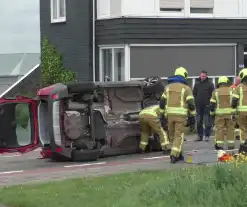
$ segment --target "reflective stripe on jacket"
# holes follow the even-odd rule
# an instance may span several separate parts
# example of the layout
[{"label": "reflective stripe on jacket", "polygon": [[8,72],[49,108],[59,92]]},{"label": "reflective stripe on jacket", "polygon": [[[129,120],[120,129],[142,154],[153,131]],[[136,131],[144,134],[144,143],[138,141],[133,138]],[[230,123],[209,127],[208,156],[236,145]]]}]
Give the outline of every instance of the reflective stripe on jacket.
[{"label": "reflective stripe on jacket", "polygon": [[140,115],[146,114],[149,115],[156,116],[157,117],[159,115],[160,111],[159,105],[153,105],[155,106],[151,106],[143,109],[139,114]]},{"label": "reflective stripe on jacket", "polygon": [[238,105],[237,110],[241,112],[241,111],[243,112],[247,112],[247,85],[241,84],[239,84],[234,91],[233,97],[238,99],[239,101],[238,100]]},{"label": "reflective stripe on jacket", "polygon": [[230,87],[224,86],[220,86],[222,87],[217,88],[213,93],[211,98],[210,101],[211,102],[216,104],[216,109],[215,114],[218,115],[231,114],[237,110],[231,108],[233,95],[233,89]]}]

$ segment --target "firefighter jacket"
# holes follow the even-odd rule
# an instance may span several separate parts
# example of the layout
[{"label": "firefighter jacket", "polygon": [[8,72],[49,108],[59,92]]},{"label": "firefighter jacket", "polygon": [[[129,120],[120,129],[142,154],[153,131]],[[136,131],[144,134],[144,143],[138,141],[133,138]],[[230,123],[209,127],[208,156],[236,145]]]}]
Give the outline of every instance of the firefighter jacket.
[{"label": "firefighter jacket", "polygon": [[160,108],[159,105],[154,105],[143,109],[139,114],[140,115],[145,115],[143,114],[147,115],[151,115],[157,117],[161,114]]},{"label": "firefighter jacket", "polygon": [[172,81],[169,81],[169,79],[168,79],[168,83],[160,100],[160,109],[165,111],[167,115],[195,116],[196,113],[195,108],[194,97],[193,97],[191,88],[187,85],[185,80],[179,76],[173,76],[172,78],[171,76]]},{"label": "firefighter jacket", "polygon": [[240,111],[245,112],[247,112],[247,85],[242,83],[238,85],[235,89],[233,93],[232,107],[237,109],[237,111],[242,112]]},{"label": "firefighter jacket", "polygon": [[231,107],[232,105],[233,91],[234,91],[231,87],[222,85],[223,86],[219,86],[219,88],[215,89],[210,100],[211,110],[211,115],[229,115],[233,114],[236,110],[235,110]]}]

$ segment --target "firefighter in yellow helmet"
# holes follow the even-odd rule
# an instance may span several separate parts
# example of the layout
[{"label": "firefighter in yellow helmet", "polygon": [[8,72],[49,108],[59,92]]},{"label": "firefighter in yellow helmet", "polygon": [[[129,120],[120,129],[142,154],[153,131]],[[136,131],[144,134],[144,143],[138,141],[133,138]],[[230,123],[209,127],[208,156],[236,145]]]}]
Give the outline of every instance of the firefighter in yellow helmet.
[{"label": "firefighter in yellow helmet", "polygon": [[235,109],[234,111],[231,106],[232,104],[233,90],[230,86],[230,82],[228,78],[226,76],[222,76],[218,79],[217,88],[213,93],[210,102],[211,109],[210,114],[215,117],[215,126],[216,130],[215,139],[215,146],[216,150],[218,150],[223,149],[225,141],[224,137],[225,135],[225,129],[226,131],[227,143],[228,149],[234,149],[235,145],[235,140],[234,133],[235,123],[232,119],[232,115],[235,113]]},{"label": "firefighter in yellow helmet", "polygon": [[182,147],[184,139],[184,135],[187,123],[188,114],[190,118],[188,120],[190,121],[189,125],[195,125],[195,114],[196,116],[195,108],[194,97],[193,97],[191,88],[188,86],[186,81],[188,74],[187,69],[180,67],[175,70],[175,75],[168,78],[168,83],[160,100],[160,107],[162,110],[166,110],[167,119],[168,123],[168,130],[170,142],[172,142],[172,146],[170,155],[171,163],[175,163],[180,160],[183,159],[182,154]]},{"label": "firefighter in yellow helmet", "polygon": [[141,139],[139,147],[140,153],[144,153],[148,144],[149,137],[154,133],[158,134],[160,140],[161,146],[163,151],[166,151],[170,149],[169,141],[166,133],[162,127],[161,125],[160,118],[160,114],[164,114],[165,110],[160,110],[159,105],[155,105],[143,109],[139,114],[140,123],[141,131]]},{"label": "firefighter in yellow helmet", "polygon": [[232,107],[233,109],[237,109],[237,115],[238,113],[237,122],[238,123],[240,130],[240,139],[241,143],[244,143],[247,139],[247,68],[244,68],[239,72],[239,76],[241,80],[241,82],[235,89],[233,95],[232,103]]}]

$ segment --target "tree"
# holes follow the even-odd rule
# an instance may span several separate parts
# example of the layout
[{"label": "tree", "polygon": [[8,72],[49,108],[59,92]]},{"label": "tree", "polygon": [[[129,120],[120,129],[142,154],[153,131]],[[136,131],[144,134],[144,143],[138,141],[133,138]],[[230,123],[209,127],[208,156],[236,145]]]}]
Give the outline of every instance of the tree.
[{"label": "tree", "polygon": [[57,83],[64,83],[64,84],[75,81],[76,73],[75,73],[69,69],[66,69],[63,64],[63,60],[62,55],[58,53],[56,49],[50,42],[46,36],[42,40],[42,48],[41,61],[42,79],[42,83],[43,87]]}]

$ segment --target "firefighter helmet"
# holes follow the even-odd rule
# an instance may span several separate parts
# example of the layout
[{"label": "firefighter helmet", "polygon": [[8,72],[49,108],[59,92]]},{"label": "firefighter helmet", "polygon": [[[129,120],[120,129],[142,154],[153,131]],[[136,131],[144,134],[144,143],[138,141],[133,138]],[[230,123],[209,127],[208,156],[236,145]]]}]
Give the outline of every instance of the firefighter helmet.
[{"label": "firefighter helmet", "polygon": [[239,73],[239,76],[241,80],[246,77],[247,77],[247,68],[242,69]]},{"label": "firefighter helmet", "polygon": [[175,70],[175,74],[173,75],[177,76],[181,76],[185,78],[185,80],[188,76],[188,72],[187,71],[184,67],[180,67]]},{"label": "firefighter helmet", "polygon": [[218,82],[218,84],[228,84],[229,82],[229,81],[228,77],[224,76],[220,76],[222,77],[219,77]]}]

